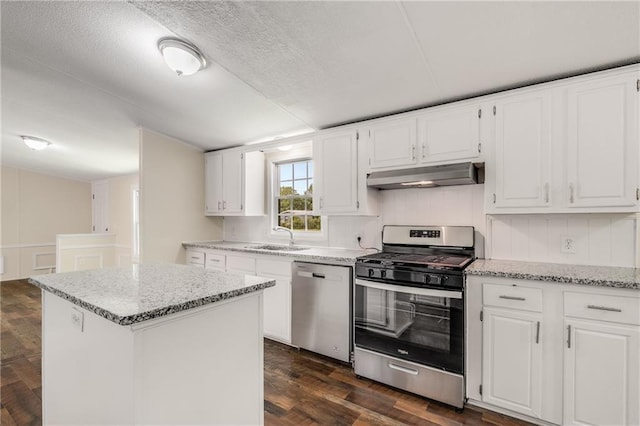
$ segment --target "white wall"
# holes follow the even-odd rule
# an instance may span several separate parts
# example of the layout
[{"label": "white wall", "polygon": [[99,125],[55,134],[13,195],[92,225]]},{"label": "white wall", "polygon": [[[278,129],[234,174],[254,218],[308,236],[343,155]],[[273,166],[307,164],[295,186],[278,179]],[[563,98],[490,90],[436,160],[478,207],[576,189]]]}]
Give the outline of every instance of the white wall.
[{"label": "white wall", "polygon": [[204,161],[203,152],[174,139],[141,128],[140,133],[140,213],[141,235],[141,263],[162,262],[185,263],[185,251],[180,244],[184,241],[205,240],[216,240],[222,238],[222,218],[204,216]]},{"label": "white wall", "polygon": [[55,265],[55,238],[58,233],[86,233],[91,231],[91,183],[71,180],[42,174],[15,168],[2,166],[0,170],[1,180],[1,254],[4,258],[4,272],[1,276],[2,281],[17,279],[50,272]]}]

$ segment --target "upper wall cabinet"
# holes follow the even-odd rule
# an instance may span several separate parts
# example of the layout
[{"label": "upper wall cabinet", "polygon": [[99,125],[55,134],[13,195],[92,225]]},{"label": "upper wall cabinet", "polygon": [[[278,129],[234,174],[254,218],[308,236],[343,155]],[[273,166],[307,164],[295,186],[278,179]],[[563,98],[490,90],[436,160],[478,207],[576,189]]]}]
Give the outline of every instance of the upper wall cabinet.
[{"label": "upper wall cabinet", "polygon": [[366,149],[357,130],[351,129],[347,130],[328,132],[322,132],[316,135],[312,141],[314,165],[314,192],[313,196],[314,212],[321,215],[377,215],[377,190],[369,189],[366,185],[366,171],[363,166]]},{"label": "upper wall cabinet", "polygon": [[640,195],[640,158],[638,125],[639,121],[639,88],[640,74],[636,66],[579,77],[537,89],[517,90],[512,95],[496,99],[495,154],[486,166],[489,171],[487,175],[487,213],[493,213],[638,212]]},{"label": "upper wall cabinet", "polygon": [[544,208],[550,206],[551,165],[550,140],[550,128],[551,100],[550,92],[545,90],[531,92],[502,99],[496,102],[495,129],[495,205],[499,207],[535,207]]},{"label": "upper wall cabinet", "polygon": [[472,159],[476,158],[480,155],[482,147],[480,125],[483,113],[482,108],[474,103],[457,103],[452,106],[441,107],[430,109],[418,119],[418,135],[420,156],[419,161],[425,163],[453,160]]},{"label": "upper wall cabinet", "polygon": [[567,175],[568,207],[572,208],[589,207],[636,207],[638,203],[637,189],[638,183],[639,140],[638,135],[638,99],[637,74],[628,74],[590,80],[569,87],[567,96],[568,106],[566,171]]},{"label": "upper wall cabinet", "polygon": [[205,153],[205,214],[212,216],[237,216],[264,215],[264,156],[262,152],[256,151],[244,151],[235,149]]},{"label": "upper wall cabinet", "polygon": [[383,169],[415,165],[417,162],[417,130],[415,117],[406,119],[387,120],[373,125],[368,129],[370,165],[370,169]]},{"label": "upper wall cabinet", "polygon": [[483,113],[481,108],[477,103],[459,102],[451,106],[431,108],[420,114],[400,119],[382,120],[371,123],[365,130],[369,140],[368,146],[370,170],[387,170],[457,160],[471,160],[479,157],[481,150],[481,118]]}]

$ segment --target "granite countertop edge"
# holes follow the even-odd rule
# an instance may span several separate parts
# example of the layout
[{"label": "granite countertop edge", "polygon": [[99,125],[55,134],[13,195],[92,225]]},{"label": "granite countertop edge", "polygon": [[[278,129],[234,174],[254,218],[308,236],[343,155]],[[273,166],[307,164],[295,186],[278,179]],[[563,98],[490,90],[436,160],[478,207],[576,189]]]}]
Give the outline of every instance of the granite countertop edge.
[{"label": "granite countertop edge", "polygon": [[[246,242],[210,241],[196,241],[194,242],[182,242],[183,248],[202,248],[206,249],[230,251],[273,256],[287,257],[302,260],[312,261],[315,260],[321,261],[326,260],[336,262],[355,263],[357,257],[369,253],[365,250],[349,249],[339,248],[305,246],[305,250],[267,250],[241,246],[248,245],[273,244],[272,243]],[[350,255],[338,254],[338,255],[327,253],[317,253],[317,251],[326,251],[324,250],[343,251],[361,251],[362,253]]]},{"label": "granite countertop edge", "polygon": [[262,283],[253,285],[230,291],[216,294],[202,298],[189,301],[151,310],[133,315],[121,316],[82,300],[58,289],[46,285],[30,277],[29,283],[41,289],[49,292],[114,323],[123,326],[131,325],[149,320],[163,317],[167,315],[184,311],[240,296],[275,286],[275,280],[270,279]]},{"label": "granite countertop edge", "polygon": [[[479,259],[465,270],[465,275],[480,276],[489,276],[493,277],[543,281],[555,283],[584,285],[588,286],[640,290],[640,272],[635,268],[602,267],[603,269],[614,272],[621,271],[626,273],[630,277],[616,278],[587,277],[582,275],[588,274],[593,266],[577,265],[551,264],[510,261],[495,261],[497,264],[485,266],[484,262],[492,263],[490,259]],[[552,269],[570,269],[572,272],[547,271],[549,272],[542,271],[545,267]],[[508,270],[497,270],[500,266],[500,262],[508,263]],[[524,271],[531,268],[540,268],[541,272],[531,271]],[[635,273],[635,279],[630,276]]]}]

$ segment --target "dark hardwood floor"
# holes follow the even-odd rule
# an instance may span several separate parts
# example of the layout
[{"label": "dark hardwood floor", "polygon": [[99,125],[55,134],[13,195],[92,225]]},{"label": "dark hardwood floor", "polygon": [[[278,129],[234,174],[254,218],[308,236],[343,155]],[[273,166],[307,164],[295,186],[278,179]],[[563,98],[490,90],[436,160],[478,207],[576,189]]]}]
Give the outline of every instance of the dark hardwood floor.
[{"label": "dark hardwood floor", "polygon": [[[369,380],[356,378],[350,366],[306,351],[299,350],[265,339],[265,425],[272,425],[510,425],[526,425],[527,423],[488,411],[469,407],[459,414],[451,407],[385,386]],[[1,283],[0,288],[1,335],[0,339],[1,360],[0,391],[1,425],[41,425],[41,303],[40,290],[28,284],[25,279]]]}]

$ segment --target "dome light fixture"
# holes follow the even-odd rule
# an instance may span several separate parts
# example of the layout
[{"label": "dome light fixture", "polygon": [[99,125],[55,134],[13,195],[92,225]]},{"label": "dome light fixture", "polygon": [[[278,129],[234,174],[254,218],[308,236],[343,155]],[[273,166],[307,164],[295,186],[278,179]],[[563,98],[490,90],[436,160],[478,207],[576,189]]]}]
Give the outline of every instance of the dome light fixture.
[{"label": "dome light fixture", "polygon": [[162,55],[168,67],[174,71],[178,76],[191,75],[206,67],[207,61],[196,46],[186,41],[174,38],[163,38],[158,43],[158,48]]},{"label": "dome light fixture", "polygon": [[38,151],[46,149],[46,148],[52,143],[48,141],[43,139],[31,136],[23,136],[25,135],[21,136],[21,137],[26,146],[27,146],[33,150],[37,150]]}]

